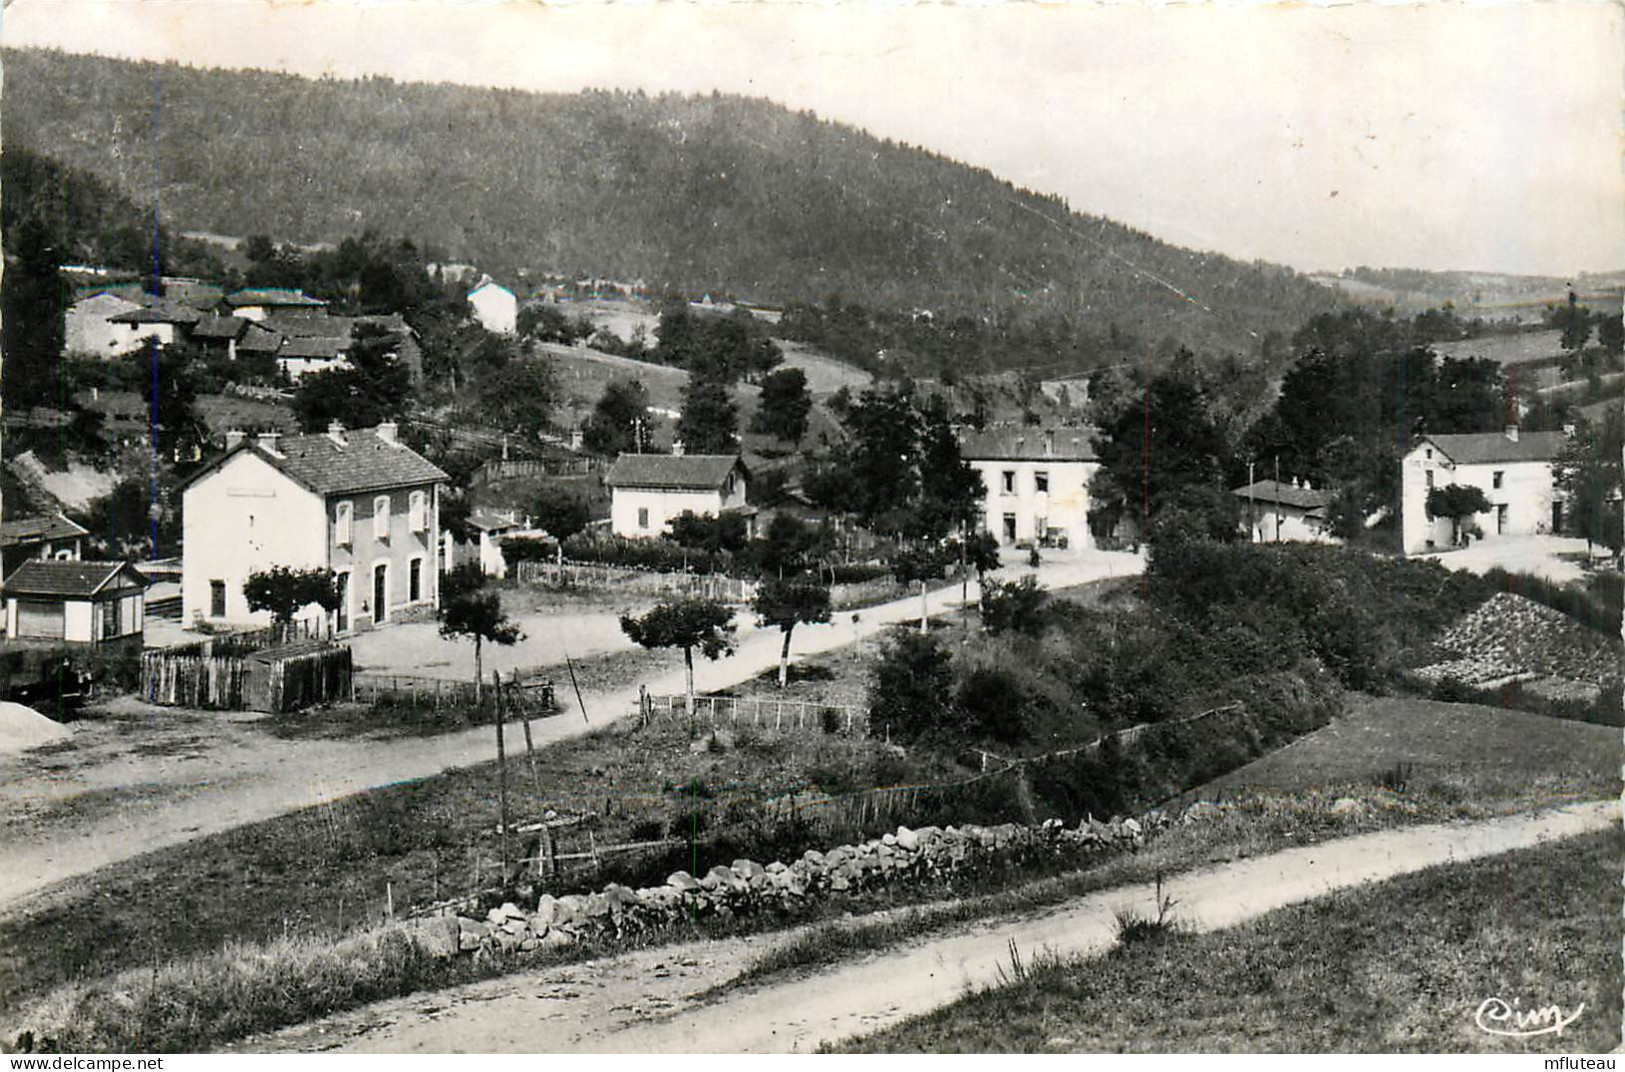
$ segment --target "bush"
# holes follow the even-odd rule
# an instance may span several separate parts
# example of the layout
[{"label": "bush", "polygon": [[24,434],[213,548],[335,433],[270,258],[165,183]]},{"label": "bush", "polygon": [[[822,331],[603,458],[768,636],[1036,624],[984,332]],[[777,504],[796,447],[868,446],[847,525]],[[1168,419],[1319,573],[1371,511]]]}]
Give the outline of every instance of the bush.
[{"label": "bush", "polygon": [[871,735],[884,736],[906,743],[947,728],[952,714],[952,694],[953,678],[950,655],[932,635],[908,631],[894,634],[885,645],[873,671],[869,691]]},{"label": "bush", "polygon": [[1025,743],[1030,737],[1026,714],[1027,700],[1020,680],[1014,672],[996,667],[983,667],[971,670],[959,687],[955,701],[956,718],[963,730],[973,737],[1009,745]]},{"label": "bush", "polygon": [[1050,596],[1037,585],[1036,578],[1029,575],[1017,581],[1005,583],[990,581],[984,586],[981,601],[982,626],[990,633],[995,635],[1009,631],[1035,636],[1042,634],[1047,622],[1045,608]]}]

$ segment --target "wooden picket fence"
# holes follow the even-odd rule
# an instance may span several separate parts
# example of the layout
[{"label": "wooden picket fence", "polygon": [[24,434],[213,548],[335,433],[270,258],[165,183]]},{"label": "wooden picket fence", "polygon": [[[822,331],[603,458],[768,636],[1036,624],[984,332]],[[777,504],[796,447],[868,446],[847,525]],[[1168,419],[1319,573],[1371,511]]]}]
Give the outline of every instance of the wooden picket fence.
[{"label": "wooden picket fence", "polygon": [[145,652],[142,657],[141,696],[152,704],[218,710],[253,710],[285,712],[350,696],[352,663],[350,648],[317,641],[307,642],[243,654],[192,654],[163,649]]},{"label": "wooden picket fence", "polygon": [[171,654],[161,649],[143,653],[141,695],[148,703],[203,709],[242,709],[247,661],[243,657]]},{"label": "wooden picket fence", "polygon": [[[473,682],[409,675],[361,672],[352,675],[350,697],[354,702],[377,706],[410,707],[413,711],[471,710],[477,707],[483,697],[488,698],[493,686],[477,688]],[[507,702],[518,710],[534,714],[552,713],[556,708],[555,686],[550,679],[503,683]]]},{"label": "wooden picket fence", "polygon": [[[837,732],[867,734],[869,725],[868,710],[854,706],[768,698],[740,698],[724,696],[700,695],[695,698],[694,718],[712,725],[724,724],[736,727],[742,725],[782,732],[793,731],[829,732],[825,728],[832,725]],[[685,695],[646,695],[645,718],[687,719],[687,699]]]}]

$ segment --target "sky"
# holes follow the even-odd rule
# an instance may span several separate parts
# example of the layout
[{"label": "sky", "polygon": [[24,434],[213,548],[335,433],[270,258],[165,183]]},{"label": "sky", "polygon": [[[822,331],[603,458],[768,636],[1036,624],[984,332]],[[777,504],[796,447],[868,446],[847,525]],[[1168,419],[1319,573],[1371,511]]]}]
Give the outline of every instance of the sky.
[{"label": "sky", "polygon": [[484,0],[10,0],[0,20],[3,44],[319,76],[378,74],[409,81],[454,82],[565,92],[588,88],[737,92],[771,99],[980,166],[1021,186],[1065,197],[1075,210],[1111,217],[1178,244],[1317,271],[1364,265],[1556,275],[1625,269],[1625,23],[1617,3],[1565,2],[1300,5],[1222,4],[857,3],[491,2]]}]

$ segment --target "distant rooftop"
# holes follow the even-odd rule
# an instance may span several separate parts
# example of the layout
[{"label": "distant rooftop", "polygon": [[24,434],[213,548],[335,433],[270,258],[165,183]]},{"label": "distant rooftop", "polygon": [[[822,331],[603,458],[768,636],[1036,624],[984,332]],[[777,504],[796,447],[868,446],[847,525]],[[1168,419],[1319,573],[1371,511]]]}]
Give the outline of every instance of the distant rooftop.
[{"label": "distant rooftop", "polygon": [[1093,431],[1087,428],[1071,427],[1019,427],[964,431],[961,436],[961,455],[968,460],[1095,461],[1097,457],[1092,444]]}]

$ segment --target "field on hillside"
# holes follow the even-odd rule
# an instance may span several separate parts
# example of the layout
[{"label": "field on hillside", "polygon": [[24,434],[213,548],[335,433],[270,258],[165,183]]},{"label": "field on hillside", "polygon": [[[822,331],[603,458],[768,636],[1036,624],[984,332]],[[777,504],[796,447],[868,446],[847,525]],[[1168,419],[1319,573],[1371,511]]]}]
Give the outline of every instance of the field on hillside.
[{"label": "field on hillside", "polygon": [[1560,357],[1565,353],[1561,343],[1561,333],[1558,329],[1509,335],[1496,335],[1466,340],[1438,342],[1431,347],[1440,355],[1459,358],[1474,357],[1488,358],[1504,366]]},{"label": "field on hillside", "polygon": [[874,381],[871,374],[828,355],[810,344],[782,339],[774,339],[784,354],[784,367],[800,368],[806,374],[810,393],[817,399],[821,399],[847,386],[855,395]]},{"label": "field on hillside", "polygon": [[[1617,924],[1622,910],[1618,863],[1625,841],[1617,829],[1475,861],[1432,869],[1274,911],[1238,927],[1197,935],[1174,932],[1120,945],[1102,957],[1030,968],[1010,986],[988,990],[843,1048],[849,1052],[1390,1052],[1601,1053],[1619,1045],[1622,982]],[[1498,1038],[1475,1025],[1476,1010],[1491,997],[1527,1010],[1552,1004],[1578,1017],[1564,1032],[1527,1039]]]},{"label": "field on hillside", "polygon": [[[640,381],[648,391],[651,407],[680,413],[682,390],[688,375],[685,370],[617,356],[586,348],[568,347],[556,344],[541,344],[540,348],[556,369],[562,391],[590,410],[610,381],[621,379]],[[816,403],[809,417],[809,429],[805,442],[816,442],[821,434],[836,440],[841,434],[839,423],[823,406]],[[733,393],[739,407],[739,428],[743,433],[755,411],[760,388],[749,384],[739,384]],[[674,418],[664,418],[656,428],[656,445],[668,446],[674,431]],[[776,444],[774,438],[745,434],[746,448],[755,449]]]},{"label": "field on hillside", "polygon": [[1389,783],[1448,782],[1476,794],[1490,791],[1528,796],[1534,805],[1550,799],[1583,799],[1616,793],[1622,754],[1619,728],[1556,719],[1525,712],[1404,697],[1386,697],[1359,701],[1345,716],[1283,748],[1187,794],[1185,799],[1209,799],[1245,788],[1292,790]]}]

